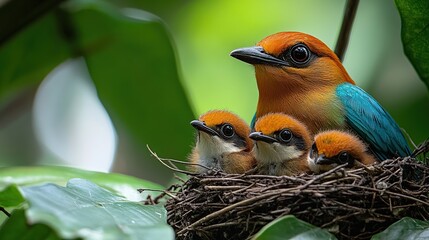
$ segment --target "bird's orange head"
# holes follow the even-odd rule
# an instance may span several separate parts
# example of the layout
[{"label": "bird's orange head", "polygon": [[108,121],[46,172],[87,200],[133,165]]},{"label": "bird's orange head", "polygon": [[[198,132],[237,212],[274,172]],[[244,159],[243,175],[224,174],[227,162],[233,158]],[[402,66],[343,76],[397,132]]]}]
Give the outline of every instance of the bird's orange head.
[{"label": "bird's orange head", "polygon": [[292,116],[281,113],[270,113],[258,119],[258,120],[255,124],[255,132],[259,132],[266,136],[272,137],[276,139],[281,142],[290,138],[293,136],[297,137],[301,139],[303,144],[308,145],[311,141],[309,132],[304,124]]},{"label": "bird's orange head", "polygon": [[329,131],[325,131],[318,134],[314,137],[314,142],[309,153],[309,162],[310,168],[316,164],[320,165],[331,166],[348,163],[347,167],[353,167],[355,160],[363,163],[364,164],[371,164],[376,160],[371,155],[367,153],[367,146],[358,137],[351,133],[337,130],[331,130]]},{"label": "bird's orange head", "polygon": [[255,131],[250,134],[250,138],[254,140],[257,147],[253,149],[255,156],[259,162],[277,162],[286,160],[297,159],[303,156],[307,153],[311,143],[310,134],[305,125],[296,119],[288,115],[281,113],[270,113],[258,119],[255,125]]},{"label": "bird's orange head", "polygon": [[245,121],[235,114],[228,111],[220,110],[212,110],[200,116],[198,120],[191,121],[191,125],[198,130],[208,134],[212,136],[217,136],[222,139],[229,142],[233,143],[239,147],[250,151],[253,145],[252,140],[248,137],[250,132],[250,128]]},{"label": "bird's orange head", "polygon": [[332,86],[347,82],[354,84],[354,81],[350,77],[335,53],[320,40],[310,35],[298,32],[280,32],[269,36],[258,43],[256,47],[243,48],[232,51],[231,56],[255,66],[256,76],[260,94],[275,94],[279,91],[285,91],[285,88],[291,91],[296,90],[309,90],[326,86]]},{"label": "bird's orange head", "polygon": [[359,156],[367,150],[365,145],[359,138],[352,134],[344,131],[332,130],[328,131],[322,132],[315,136],[315,141],[314,143],[317,148],[319,155],[322,154],[329,158],[331,158],[338,155],[342,152],[346,152],[354,156]]}]

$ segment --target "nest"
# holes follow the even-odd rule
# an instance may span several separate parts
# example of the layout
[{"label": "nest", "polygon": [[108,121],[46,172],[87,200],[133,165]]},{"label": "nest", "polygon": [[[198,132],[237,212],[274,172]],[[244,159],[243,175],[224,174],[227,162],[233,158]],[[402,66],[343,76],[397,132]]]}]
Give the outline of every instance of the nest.
[{"label": "nest", "polygon": [[177,239],[249,239],[268,223],[279,217],[289,214],[314,225],[328,230],[340,239],[368,239],[373,235],[382,231],[396,221],[406,216],[422,220],[429,220],[429,166],[411,157],[404,157],[385,161],[369,166],[361,166],[355,169],[345,170],[343,165],[319,175],[304,174],[297,176],[274,176],[243,174],[228,174],[218,171],[210,171],[206,174],[192,176],[181,185],[173,186],[165,193],[170,196],[165,206],[168,213],[168,222],[175,230]]}]

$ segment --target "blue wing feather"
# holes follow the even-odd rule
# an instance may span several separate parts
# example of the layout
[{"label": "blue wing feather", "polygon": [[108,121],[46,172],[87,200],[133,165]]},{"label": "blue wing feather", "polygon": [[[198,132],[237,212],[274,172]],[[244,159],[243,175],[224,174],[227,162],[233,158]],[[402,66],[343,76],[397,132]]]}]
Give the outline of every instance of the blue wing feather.
[{"label": "blue wing feather", "polygon": [[369,144],[371,149],[380,161],[388,158],[392,158],[399,155],[403,157],[411,155],[411,151],[399,127],[390,115],[390,114],[385,111],[378,102],[362,89],[354,85],[347,83],[339,85],[336,89],[336,93],[344,107],[345,113],[345,118],[348,125],[365,141]]}]

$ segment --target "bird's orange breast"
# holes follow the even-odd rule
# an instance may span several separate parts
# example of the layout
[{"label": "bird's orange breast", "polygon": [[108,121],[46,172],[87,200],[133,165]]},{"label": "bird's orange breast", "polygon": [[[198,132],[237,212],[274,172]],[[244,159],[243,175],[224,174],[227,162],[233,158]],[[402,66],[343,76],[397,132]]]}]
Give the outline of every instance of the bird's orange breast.
[{"label": "bird's orange breast", "polygon": [[[263,79],[271,74],[263,73],[258,77],[258,72],[261,73],[261,69],[258,69],[257,73],[258,85],[260,92],[256,115],[257,118],[269,113],[276,112],[281,112],[292,116],[304,123],[312,134],[315,134],[321,130],[325,130],[337,128],[343,129],[346,126],[342,112],[343,111],[341,103],[335,98],[335,86],[331,85],[321,86],[312,86],[309,82],[308,85],[295,87],[288,82],[282,81],[277,81],[274,79]],[[261,82],[266,82],[270,82],[268,86],[259,86]]]}]

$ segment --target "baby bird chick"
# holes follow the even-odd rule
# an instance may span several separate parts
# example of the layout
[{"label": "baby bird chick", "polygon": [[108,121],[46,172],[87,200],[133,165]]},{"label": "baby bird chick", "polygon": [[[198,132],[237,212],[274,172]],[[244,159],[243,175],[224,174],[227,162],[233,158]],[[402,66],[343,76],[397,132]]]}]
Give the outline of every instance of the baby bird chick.
[{"label": "baby bird chick", "polygon": [[195,164],[199,164],[207,167],[193,166],[191,170],[198,173],[204,173],[210,168],[220,169],[227,173],[243,173],[254,167],[255,161],[251,153],[253,145],[252,141],[249,137],[250,129],[246,122],[236,115],[228,111],[214,110],[201,115],[198,120],[194,120],[190,123],[197,131],[196,144],[190,156],[190,161]]},{"label": "baby bird chick", "polygon": [[269,175],[295,175],[304,172],[308,172],[309,170],[306,159],[308,151],[311,145],[311,137],[305,125],[296,119],[288,115],[280,113],[270,113],[258,119],[255,125],[255,132],[250,133],[250,138],[256,142],[252,151],[257,162],[257,170],[260,174]]},{"label": "baby bird chick", "polygon": [[331,130],[322,132],[316,135],[314,139],[314,142],[308,155],[308,164],[311,170],[316,173],[325,172],[339,165],[347,163],[346,167],[350,168],[354,167],[357,161],[365,165],[373,164],[376,160],[368,151],[367,146],[358,137],[351,133],[337,130]]}]

